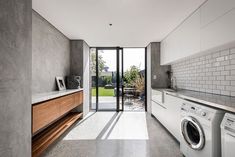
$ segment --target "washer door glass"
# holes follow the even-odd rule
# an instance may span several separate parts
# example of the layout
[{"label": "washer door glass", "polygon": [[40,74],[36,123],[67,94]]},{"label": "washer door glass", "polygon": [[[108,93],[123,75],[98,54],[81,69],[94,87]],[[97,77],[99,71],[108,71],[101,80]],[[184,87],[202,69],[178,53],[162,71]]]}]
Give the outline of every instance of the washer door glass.
[{"label": "washer door glass", "polygon": [[192,149],[199,150],[203,148],[205,143],[205,138],[203,130],[201,126],[195,118],[191,117],[184,117],[181,122],[181,129],[183,137],[186,142]]}]

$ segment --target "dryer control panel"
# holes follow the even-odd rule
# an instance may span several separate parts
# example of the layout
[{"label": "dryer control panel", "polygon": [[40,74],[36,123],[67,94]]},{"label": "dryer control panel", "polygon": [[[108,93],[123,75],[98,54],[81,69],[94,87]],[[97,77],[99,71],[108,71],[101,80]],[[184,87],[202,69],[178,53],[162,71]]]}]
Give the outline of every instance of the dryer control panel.
[{"label": "dryer control panel", "polygon": [[224,117],[222,124],[223,126],[224,124],[224,128],[230,129],[230,131],[234,131],[235,133],[235,118],[232,114],[232,117],[230,114],[226,114]]}]

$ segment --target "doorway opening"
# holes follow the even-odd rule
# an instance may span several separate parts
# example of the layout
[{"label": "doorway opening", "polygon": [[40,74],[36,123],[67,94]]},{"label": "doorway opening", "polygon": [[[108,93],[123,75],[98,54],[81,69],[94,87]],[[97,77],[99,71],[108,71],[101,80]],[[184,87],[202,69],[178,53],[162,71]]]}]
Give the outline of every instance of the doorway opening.
[{"label": "doorway opening", "polygon": [[127,48],[113,47],[109,48],[90,48],[91,74],[91,105],[89,109],[99,111],[146,111],[146,48]]}]

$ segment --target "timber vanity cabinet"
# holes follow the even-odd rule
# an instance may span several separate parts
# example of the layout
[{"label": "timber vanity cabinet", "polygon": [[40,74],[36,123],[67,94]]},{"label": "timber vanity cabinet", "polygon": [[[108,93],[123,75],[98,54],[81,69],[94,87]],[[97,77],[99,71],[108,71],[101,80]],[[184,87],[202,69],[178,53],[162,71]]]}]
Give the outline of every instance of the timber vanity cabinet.
[{"label": "timber vanity cabinet", "polygon": [[82,117],[82,112],[70,112],[83,103],[83,93],[82,89],[79,90],[67,90],[63,92],[54,92],[53,94],[49,94],[39,95],[34,98],[33,97],[32,114],[32,156],[37,157],[41,155],[47,147],[53,143],[57,139],[68,129],[80,118]]}]

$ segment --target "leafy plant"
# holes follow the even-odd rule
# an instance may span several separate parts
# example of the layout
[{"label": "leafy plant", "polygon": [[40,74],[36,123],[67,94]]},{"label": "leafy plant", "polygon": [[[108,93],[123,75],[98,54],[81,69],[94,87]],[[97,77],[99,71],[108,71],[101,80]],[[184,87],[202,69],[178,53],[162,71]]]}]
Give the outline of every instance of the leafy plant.
[{"label": "leafy plant", "polygon": [[[106,62],[104,61],[102,55],[98,55],[98,72],[99,74],[104,70]],[[91,53],[91,70],[94,75],[96,72],[96,53],[92,52],[94,53]]]},{"label": "leafy plant", "polygon": [[104,79],[105,84],[111,84],[112,82],[112,76],[104,76],[103,81]]},{"label": "leafy plant", "polygon": [[135,67],[134,65],[130,67],[130,70],[127,70],[124,74],[124,82],[125,82],[127,86],[132,86],[133,85],[133,81],[139,77],[139,74],[140,70],[136,65]]},{"label": "leafy plant", "polygon": [[145,88],[145,80],[143,76],[137,76],[139,77],[134,80],[133,81],[132,83],[135,87],[137,91],[141,93],[144,92]]}]

